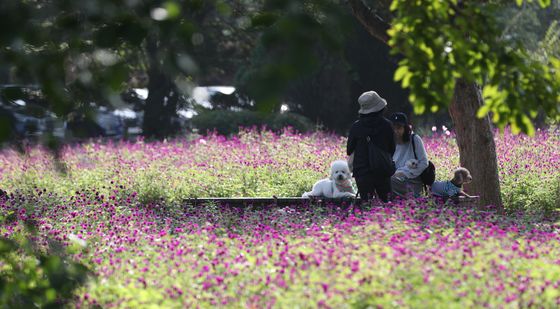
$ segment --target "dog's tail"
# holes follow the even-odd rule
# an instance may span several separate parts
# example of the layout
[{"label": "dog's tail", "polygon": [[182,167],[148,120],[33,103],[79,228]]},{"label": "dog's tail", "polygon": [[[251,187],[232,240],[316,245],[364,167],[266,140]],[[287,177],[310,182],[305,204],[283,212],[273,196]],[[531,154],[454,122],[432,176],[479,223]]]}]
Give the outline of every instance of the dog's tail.
[{"label": "dog's tail", "polygon": [[310,196],[308,195],[312,192],[304,192],[302,195],[303,198],[306,198]]}]

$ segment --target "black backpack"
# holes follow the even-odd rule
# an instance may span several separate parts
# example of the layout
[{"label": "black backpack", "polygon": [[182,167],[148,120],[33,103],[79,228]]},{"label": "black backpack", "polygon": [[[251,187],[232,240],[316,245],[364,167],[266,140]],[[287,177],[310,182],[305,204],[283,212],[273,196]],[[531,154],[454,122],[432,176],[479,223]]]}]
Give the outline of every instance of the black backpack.
[{"label": "black backpack", "polygon": [[391,176],[395,173],[396,167],[394,162],[390,153],[381,149],[372,142],[372,138],[367,135],[366,139],[368,151],[368,161],[370,170],[376,175],[387,178]]},{"label": "black backpack", "polygon": [[[430,186],[434,183],[435,179],[435,168],[434,164],[430,161],[428,161],[428,165],[426,169],[421,173],[420,177],[424,185],[429,186]],[[417,156],[415,149],[414,136],[416,134],[412,134],[411,136],[414,155],[416,160],[418,159]]]}]

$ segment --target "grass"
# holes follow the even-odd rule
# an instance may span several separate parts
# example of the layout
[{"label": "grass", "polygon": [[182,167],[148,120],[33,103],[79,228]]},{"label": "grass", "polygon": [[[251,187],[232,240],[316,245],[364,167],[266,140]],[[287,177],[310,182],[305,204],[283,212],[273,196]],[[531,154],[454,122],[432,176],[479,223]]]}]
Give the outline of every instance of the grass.
[{"label": "grass", "polygon": [[[246,131],[231,139],[215,136],[202,137],[192,141],[180,140],[164,143],[89,143],[64,149],[62,155],[68,173],[57,172],[47,151],[32,148],[25,157],[8,150],[0,153],[1,185],[13,194],[0,200],[1,235],[14,241],[29,233],[24,227],[30,223],[37,228],[32,242],[38,251],[54,253],[68,247],[70,258],[91,270],[87,281],[77,290],[68,305],[73,307],[162,308],[202,307],[351,308],[383,307],[390,308],[536,307],[555,308],[560,304],[560,226],[540,216],[558,207],[560,157],[558,131],[539,131],[536,137],[530,138],[505,133],[496,137],[502,192],[510,214],[506,216],[437,204],[427,199],[396,201],[387,205],[372,205],[356,212],[347,212],[334,205],[319,209],[308,205],[294,205],[280,209],[238,210],[220,205],[191,206],[180,203],[183,198],[198,196],[298,196],[325,174],[330,162],[343,157],[344,138],[326,134],[299,135],[287,131],[281,135]],[[458,159],[453,138],[444,134],[424,138],[430,158],[438,169],[438,178],[443,179],[457,165]],[[7,267],[3,256],[0,262],[0,273],[5,277],[16,278],[13,267]],[[33,272],[32,258],[21,258]]]}]

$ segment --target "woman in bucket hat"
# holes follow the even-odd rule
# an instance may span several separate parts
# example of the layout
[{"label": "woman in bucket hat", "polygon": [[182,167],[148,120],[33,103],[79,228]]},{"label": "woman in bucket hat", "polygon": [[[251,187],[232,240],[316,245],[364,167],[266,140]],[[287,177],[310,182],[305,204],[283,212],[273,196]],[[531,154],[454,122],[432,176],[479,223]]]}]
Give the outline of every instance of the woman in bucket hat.
[{"label": "woman in bucket hat", "polygon": [[[406,114],[402,113],[394,113],[389,118],[392,123],[395,132],[396,146],[396,150],[393,156],[397,171],[391,178],[392,192],[396,195],[402,197],[409,197],[410,195],[417,197],[421,195],[424,186],[420,176],[423,171],[428,167],[427,153],[422,140],[418,135],[413,133]],[[414,160],[415,164],[406,164]],[[414,144],[412,141],[414,138]]]},{"label": "woman in bucket hat", "polygon": [[359,107],[359,119],[353,123],[350,129],[347,144],[347,154],[352,157],[352,170],[358,189],[359,194],[362,199],[367,201],[376,194],[384,202],[388,202],[388,195],[391,191],[391,178],[383,176],[377,175],[369,169],[368,145],[367,137],[370,136],[370,142],[374,143],[377,147],[393,156],[395,148],[394,132],[390,121],[383,116],[387,104],[386,100],[381,97],[374,91],[369,91],[362,94],[358,99]]}]

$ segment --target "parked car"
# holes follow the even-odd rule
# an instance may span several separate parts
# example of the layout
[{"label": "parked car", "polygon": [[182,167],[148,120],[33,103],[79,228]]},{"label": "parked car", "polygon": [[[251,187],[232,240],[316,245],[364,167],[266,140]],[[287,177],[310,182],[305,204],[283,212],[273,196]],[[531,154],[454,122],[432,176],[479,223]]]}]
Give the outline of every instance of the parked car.
[{"label": "parked car", "polygon": [[9,113],[14,123],[11,126],[12,134],[19,137],[28,138],[33,138],[38,137],[49,132],[58,137],[64,137],[66,126],[65,122],[48,109],[48,104],[41,94],[40,89],[36,86],[8,85],[0,85],[0,105],[4,113]]},{"label": "parked car", "polygon": [[113,111],[108,109],[107,107],[102,106],[97,109],[95,116],[95,121],[103,130],[103,135],[107,136],[116,137],[122,137],[124,134],[125,128],[123,119],[117,114]]},{"label": "parked car", "polygon": [[[239,107],[249,107],[254,103],[236,92],[236,88],[232,86],[200,86],[192,88],[192,93],[188,96],[182,96],[177,113],[182,123],[196,115],[198,108],[211,109],[235,109]],[[133,88],[123,94],[122,99],[131,106],[127,108],[138,115],[132,118],[141,119],[140,112],[142,110],[149,93],[147,88]]]}]

